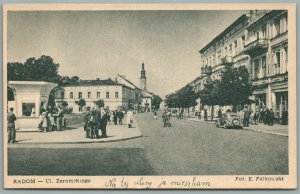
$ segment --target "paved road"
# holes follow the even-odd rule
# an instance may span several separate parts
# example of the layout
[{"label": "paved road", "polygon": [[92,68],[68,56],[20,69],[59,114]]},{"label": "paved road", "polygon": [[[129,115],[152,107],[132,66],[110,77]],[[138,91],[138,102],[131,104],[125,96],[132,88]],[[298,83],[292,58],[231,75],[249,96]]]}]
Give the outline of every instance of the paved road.
[{"label": "paved road", "polygon": [[185,120],[173,120],[174,127],[166,128],[162,128],[162,120],[154,120],[150,114],[145,114],[137,117],[138,124],[144,137],[120,142],[100,144],[86,144],[64,145],[59,144],[35,145],[15,145],[9,148],[9,174],[14,175],[236,175],[241,174],[245,175],[258,174],[288,174],[288,138],[283,136],[264,134],[246,130],[228,129],[217,128],[213,125],[204,123]]}]

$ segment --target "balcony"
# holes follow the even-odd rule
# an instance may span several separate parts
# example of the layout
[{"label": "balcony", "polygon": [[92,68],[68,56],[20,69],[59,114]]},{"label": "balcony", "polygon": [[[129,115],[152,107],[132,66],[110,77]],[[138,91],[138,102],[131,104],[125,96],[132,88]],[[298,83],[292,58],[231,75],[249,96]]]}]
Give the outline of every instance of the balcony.
[{"label": "balcony", "polygon": [[232,57],[230,56],[226,56],[222,58],[221,59],[220,64],[223,64],[232,63]]},{"label": "balcony", "polygon": [[246,41],[246,45],[245,45],[243,53],[253,56],[260,54],[263,52],[266,52],[268,48],[269,44],[267,39],[256,39],[254,40],[250,39],[247,43]]}]

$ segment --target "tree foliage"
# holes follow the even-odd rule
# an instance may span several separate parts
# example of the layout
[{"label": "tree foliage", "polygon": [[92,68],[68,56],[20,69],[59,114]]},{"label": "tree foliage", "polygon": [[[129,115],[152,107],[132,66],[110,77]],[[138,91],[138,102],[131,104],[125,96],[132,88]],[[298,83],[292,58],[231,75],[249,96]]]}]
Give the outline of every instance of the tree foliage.
[{"label": "tree foliage", "polygon": [[95,104],[99,107],[104,107],[104,101],[102,99],[98,99],[100,100],[95,101]]},{"label": "tree foliage", "polygon": [[8,80],[23,81],[41,81],[54,82],[56,83],[58,76],[58,72],[59,64],[54,62],[54,60],[49,56],[42,55],[41,57],[37,59],[33,57],[26,60],[24,64],[20,63],[8,63]]},{"label": "tree foliage", "polygon": [[229,66],[230,67],[226,67],[225,71],[223,72],[222,77],[220,81],[217,86],[218,90],[218,94],[220,101],[220,105],[231,105],[235,106],[241,104],[249,103],[249,96],[251,96],[253,91],[253,89],[248,71],[245,66],[243,66],[236,68]]},{"label": "tree foliage", "polygon": [[250,77],[248,71],[245,66],[237,67],[239,68],[234,68],[231,66],[227,65],[221,76],[221,80],[216,80],[210,83],[205,85],[204,89],[199,92],[199,96],[202,103],[210,106],[219,105],[233,105],[234,109],[240,104],[249,103],[249,96],[251,96],[253,90],[251,82],[249,78]]},{"label": "tree foliage", "polygon": [[197,96],[192,87],[187,85],[174,93],[171,94],[166,96],[165,102],[168,107],[173,108],[189,108],[194,106],[198,103],[196,103]]},{"label": "tree foliage", "polygon": [[84,99],[80,99],[80,100],[76,102],[78,106],[83,107],[86,105],[86,101]]},{"label": "tree foliage", "polygon": [[153,95],[152,100],[151,98],[152,102],[151,103],[154,108],[154,109],[158,110],[162,101],[163,101],[160,96],[156,95]]}]

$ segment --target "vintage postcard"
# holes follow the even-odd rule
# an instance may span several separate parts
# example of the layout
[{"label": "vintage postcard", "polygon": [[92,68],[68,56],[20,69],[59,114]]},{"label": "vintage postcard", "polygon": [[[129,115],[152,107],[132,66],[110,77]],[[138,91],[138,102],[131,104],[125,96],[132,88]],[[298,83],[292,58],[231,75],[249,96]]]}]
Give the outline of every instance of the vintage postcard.
[{"label": "vintage postcard", "polygon": [[297,188],[296,114],[296,4],[243,4],[234,4],[25,4],[11,4],[3,6],[3,100],[4,124],[3,128],[4,170],[4,187],[8,189],[30,188],[83,189],[291,189]]}]

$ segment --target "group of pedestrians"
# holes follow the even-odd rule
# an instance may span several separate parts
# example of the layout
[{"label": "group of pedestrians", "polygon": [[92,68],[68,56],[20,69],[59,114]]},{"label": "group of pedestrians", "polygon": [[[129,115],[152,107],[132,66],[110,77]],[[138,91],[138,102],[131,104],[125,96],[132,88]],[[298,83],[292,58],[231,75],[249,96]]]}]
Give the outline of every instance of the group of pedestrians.
[{"label": "group of pedestrians", "polygon": [[262,123],[266,125],[273,126],[275,117],[275,113],[271,107],[271,109],[265,108],[255,111],[250,110],[246,105],[244,109],[245,110],[239,110],[238,113],[243,122],[243,126],[245,127],[249,127],[249,124],[256,125],[259,123]]},{"label": "group of pedestrians", "polygon": [[47,111],[44,109],[42,109],[42,113],[39,118],[39,123],[38,128],[42,130],[44,132],[58,131],[62,131],[65,129],[66,125],[66,119],[64,116],[64,111],[62,107],[58,107],[57,111],[52,111],[54,112]]},{"label": "group of pedestrians", "polygon": [[[84,123],[85,121],[84,129],[86,133],[86,138],[91,138],[91,139],[103,137],[101,138],[107,138],[107,134],[106,131],[107,125],[110,119],[109,111],[106,109],[96,106],[91,110],[89,107],[87,110],[84,117]],[[101,135],[100,137],[99,131],[101,131]]]},{"label": "group of pedestrians", "polygon": [[117,110],[113,111],[109,113],[110,115],[109,123],[111,123],[113,121],[114,124],[116,125],[120,124],[118,125],[122,125],[123,123],[124,113],[125,112],[120,110]]}]

